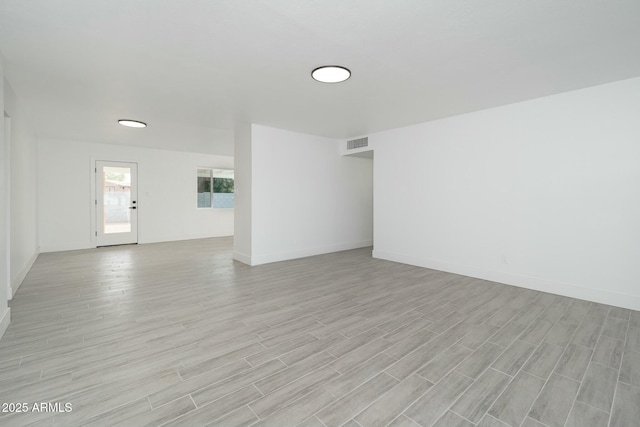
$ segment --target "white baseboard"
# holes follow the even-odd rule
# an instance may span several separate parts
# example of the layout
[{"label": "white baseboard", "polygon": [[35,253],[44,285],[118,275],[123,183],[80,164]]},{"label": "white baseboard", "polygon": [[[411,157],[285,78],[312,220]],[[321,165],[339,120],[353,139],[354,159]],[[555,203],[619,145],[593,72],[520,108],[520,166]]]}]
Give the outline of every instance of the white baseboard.
[{"label": "white baseboard", "polygon": [[[220,237],[233,237],[233,234],[223,233],[224,234],[206,235],[197,234],[191,235],[172,235],[156,237],[151,239],[139,239],[139,244],[158,243],[174,241],[190,240]],[[56,245],[46,245],[41,247],[41,253],[57,252],[90,249],[96,249],[95,242],[90,242],[84,241],[82,242],[72,242]]]},{"label": "white baseboard", "polygon": [[29,259],[24,267],[21,271],[19,275],[14,279],[12,281],[8,294],[8,299],[11,300],[24,280],[40,253],[40,249],[39,246]]},{"label": "white baseboard", "polygon": [[149,239],[139,239],[140,244],[154,243],[158,243],[174,241],[192,240],[209,238],[226,237],[233,237],[233,232],[229,233],[228,232],[224,233],[217,234],[206,234],[208,235],[197,234],[173,235],[159,236]]},{"label": "white baseboard", "polygon": [[233,259],[243,263],[251,266],[251,257],[245,254],[243,254],[239,252],[234,251],[233,254]]},{"label": "white baseboard", "polygon": [[488,270],[476,267],[452,264],[435,260],[425,259],[382,251],[374,250],[372,256],[377,258],[457,274],[534,290],[559,295],[630,309],[635,310],[640,310],[640,296],[624,294],[605,290],[589,288],[571,284],[540,278],[514,274],[505,272]]},{"label": "white baseboard", "polygon": [[371,246],[373,245],[373,241],[370,240],[364,241],[341,244],[295,251],[285,253],[251,256],[249,265],[253,266],[276,262],[289,260],[324,254],[328,253],[337,252],[354,249]]},{"label": "white baseboard", "polygon": [[10,313],[11,309],[7,308],[5,312],[0,318],[0,338],[2,338],[8,327],[10,322]]},{"label": "white baseboard", "polygon": [[40,252],[43,253],[57,252],[78,250],[91,249],[95,249],[95,244],[91,242],[71,242],[69,243],[60,244],[52,245],[45,245],[40,247]]}]

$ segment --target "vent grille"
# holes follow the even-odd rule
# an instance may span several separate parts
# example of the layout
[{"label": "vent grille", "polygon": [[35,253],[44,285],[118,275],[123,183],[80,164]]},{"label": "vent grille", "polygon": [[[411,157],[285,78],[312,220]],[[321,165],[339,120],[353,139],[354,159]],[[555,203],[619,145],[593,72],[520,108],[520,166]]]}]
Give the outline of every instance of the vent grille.
[{"label": "vent grille", "polygon": [[361,138],[347,141],[347,150],[355,149],[359,148],[368,147],[368,137],[365,137]]}]

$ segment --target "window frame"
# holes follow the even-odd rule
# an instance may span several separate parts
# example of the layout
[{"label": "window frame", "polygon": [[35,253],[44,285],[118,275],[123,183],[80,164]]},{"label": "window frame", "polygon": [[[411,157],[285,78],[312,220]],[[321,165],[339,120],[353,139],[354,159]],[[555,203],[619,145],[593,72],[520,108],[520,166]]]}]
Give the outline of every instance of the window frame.
[{"label": "window frame", "polygon": [[[214,206],[214,181],[215,178],[224,179],[232,179],[234,184],[233,192],[228,194],[235,194],[235,173],[234,169],[204,166],[198,166],[196,169],[196,209],[213,209],[217,210],[222,209],[234,209],[234,206],[230,207],[218,207]],[[206,192],[200,192],[200,185],[201,171],[208,171],[209,176],[205,178],[209,178],[209,206],[200,206],[200,194],[206,194]],[[219,176],[225,174],[229,175],[231,176]],[[234,204],[235,206],[235,199]]]}]

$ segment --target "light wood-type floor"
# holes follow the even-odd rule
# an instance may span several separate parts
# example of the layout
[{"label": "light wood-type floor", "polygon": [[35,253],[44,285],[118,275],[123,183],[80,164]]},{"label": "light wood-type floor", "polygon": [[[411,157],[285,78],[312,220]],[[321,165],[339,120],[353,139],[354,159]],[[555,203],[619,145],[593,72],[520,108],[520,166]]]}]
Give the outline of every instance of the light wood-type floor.
[{"label": "light wood-type floor", "polygon": [[[26,403],[29,413],[0,414],[0,425],[85,426],[109,425],[326,426],[476,426],[637,426],[640,422],[640,312],[637,312],[370,258],[370,249],[355,250],[250,268],[231,259],[231,238],[223,238],[45,254],[40,256],[11,304],[13,321],[0,343],[0,403]],[[32,412],[34,403],[72,404],[70,413]]]}]

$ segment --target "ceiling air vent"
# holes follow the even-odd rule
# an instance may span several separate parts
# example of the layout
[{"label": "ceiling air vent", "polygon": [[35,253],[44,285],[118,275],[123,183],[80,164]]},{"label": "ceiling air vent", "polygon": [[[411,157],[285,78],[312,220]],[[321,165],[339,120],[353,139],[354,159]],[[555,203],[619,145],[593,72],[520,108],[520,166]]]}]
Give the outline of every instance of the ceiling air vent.
[{"label": "ceiling air vent", "polygon": [[368,137],[365,137],[361,138],[347,141],[347,150],[356,149],[361,148],[368,147]]}]

